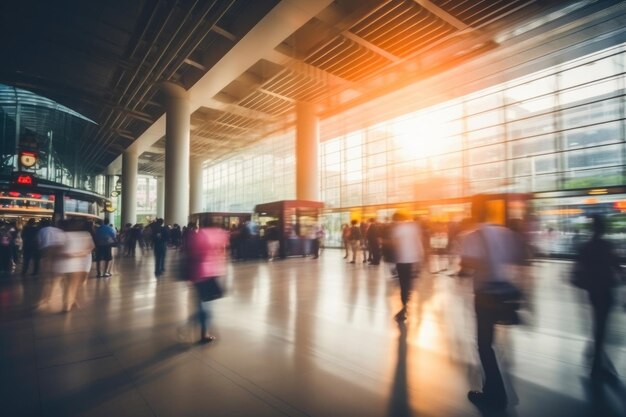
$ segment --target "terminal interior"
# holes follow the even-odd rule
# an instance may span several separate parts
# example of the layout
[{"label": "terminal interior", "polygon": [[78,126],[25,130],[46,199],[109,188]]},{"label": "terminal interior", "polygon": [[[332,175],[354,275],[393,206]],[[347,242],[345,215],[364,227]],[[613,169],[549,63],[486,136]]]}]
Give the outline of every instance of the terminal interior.
[{"label": "terminal interior", "polygon": [[[606,238],[623,264],[626,254],[626,2],[614,0],[493,0],[221,0],[212,2],[155,0],[96,2],[26,0],[0,4],[0,265],[0,404],[6,416],[407,416],[626,416],[626,287],[615,286],[605,345],[610,377],[600,385],[591,377],[595,318],[586,293],[570,283],[577,253],[591,237],[594,215],[606,219]],[[77,291],[77,308],[64,312],[64,282],[47,271],[24,274],[21,233],[32,218],[36,225],[110,221],[117,231],[150,229],[157,218],[172,228],[211,223],[229,233],[223,298],[211,302],[215,341],[200,345],[189,319],[197,305],[193,286],[179,279],[185,251],[173,240],[167,248],[164,274],[155,274],[155,254],[148,243],[128,252],[126,241],[116,242],[106,278],[94,264]],[[530,261],[515,271],[526,298],[518,326],[496,326],[495,350],[509,399],[505,410],[485,410],[468,402],[467,391],[481,389],[483,377],[477,346],[472,278],[459,273],[461,255],[455,251],[455,232],[472,216],[475,196],[487,196],[490,224],[522,224]],[[353,265],[344,241],[344,225],[374,221],[387,225],[398,212],[415,219],[428,234],[404,324],[393,320],[401,306],[399,282],[391,262],[368,262],[360,244]],[[268,236],[279,235],[278,252],[272,256]]]}]

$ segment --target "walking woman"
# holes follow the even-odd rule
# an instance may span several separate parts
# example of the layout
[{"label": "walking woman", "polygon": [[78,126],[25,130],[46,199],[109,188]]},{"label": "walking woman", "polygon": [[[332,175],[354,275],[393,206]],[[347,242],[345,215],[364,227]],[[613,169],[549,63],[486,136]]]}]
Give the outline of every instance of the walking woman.
[{"label": "walking woman", "polygon": [[222,291],[217,278],[224,275],[226,266],[225,257],[228,240],[228,234],[220,228],[212,227],[210,219],[206,218],[199,230],[190,232],[188,237],[187,246],[188,277],[195,289],[198,299],[198,309],[196,316],[199,322],[201,333],[199,343],[204,344],[214,341],[215,337],[209,334],[209,328],[212,316],[210,308],[210,301],[222,297]]},{"label": "walking woman", "polygon": [[64,276],[64,284],[63,311],[68,312],[75,306],[79,307],[77,300],[77,293],[81,284],[85,282],[91,268],[92,260],[92,252],[95,248],[93,237],[86,229],[86,224],[79,220],[73,220],[69,221],[65,221],[62,227],[65,231],[64,238],[64,243],[58,254],[58,272]]}]

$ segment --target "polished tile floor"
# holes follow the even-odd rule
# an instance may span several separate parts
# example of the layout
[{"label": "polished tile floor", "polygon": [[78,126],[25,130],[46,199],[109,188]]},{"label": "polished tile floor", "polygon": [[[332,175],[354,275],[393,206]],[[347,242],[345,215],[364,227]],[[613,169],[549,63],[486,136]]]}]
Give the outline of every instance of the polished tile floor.
[{"label": "polished tile floor", "polygon": [[[532,301],[523,326],[498,328],[497,350],[512,405],[503,413],[482,413],[466,400],[466,391],[480,387],[480,369],[474,344],[474,321],[468,282],[444,274],[424,270],[416,287],[407,324],[401,328],[391,319],[399,304],[399,290],[386,265],[346,264],[339,250],[327,250],[320,259],[296,258],[276,262],[254,261],[231,263],[225,282],[228,296],[213,303],[215,343],[198,346],[186,320],[195,302],[187,285],[167,274],[157,281],[153,275],[152,255],[116,259],[112,278],[96,280],[94,270],[79,294],[80,310],[61,314],[61,287],[56,282],[51,303],[33,312],[29,307],[41,289],[42,281],[32,277],[6,276],[0,280],[0,416],[354,416],[365,417],[398,416],[626,416],[626,320],[622,305],[611,316],[608,352],[620,377],[597,388],[588,381],[589,309],[582,294],[565,282],[569,263],[538,261],[525,272]],[[435,258],[430,266],[431,271],[443,269]],[[168,264],[178,255],[168,252]]]}]

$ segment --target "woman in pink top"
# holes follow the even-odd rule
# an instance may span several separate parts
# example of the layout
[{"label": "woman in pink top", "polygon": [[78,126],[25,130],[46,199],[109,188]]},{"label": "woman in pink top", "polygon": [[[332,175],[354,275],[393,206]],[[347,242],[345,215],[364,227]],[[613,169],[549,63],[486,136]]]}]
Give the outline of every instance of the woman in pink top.
[{"label": "woman in pink top", "polygon": [[211,226],[209,221],[205,221],[199,230],[190,232],[187,239],[188,277],[194,286],[198,297],[198,311],[197,316],[201,329],[201,336],[200,343],[208,343],[216,338],[208,334],[208,329],[211,317],[209,302],[222,296],[222,292],[216,279],[225,274],[226,262],[225,252],[228,241],[228,235],[224,230]]}]

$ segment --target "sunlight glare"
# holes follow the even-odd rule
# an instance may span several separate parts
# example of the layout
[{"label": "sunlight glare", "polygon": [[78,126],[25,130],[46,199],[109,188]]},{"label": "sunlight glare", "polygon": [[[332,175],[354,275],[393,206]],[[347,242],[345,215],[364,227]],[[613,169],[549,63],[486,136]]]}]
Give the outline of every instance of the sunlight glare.
[{"label": "sunlight glare", "polygon": [[403,152],[407,159],[411,160],[422,158],[426,158],[444,153],[446,143],[447,135],[445,127],[445,123],[442,119],[440,113],[430,113],[400,120],[397,121],[393,126],[394,141],[399,150]]}]

